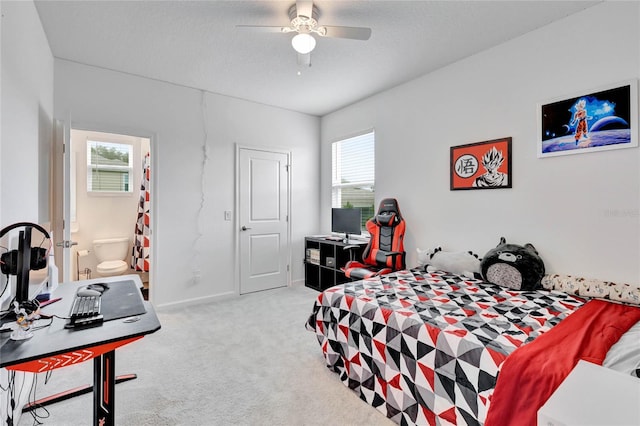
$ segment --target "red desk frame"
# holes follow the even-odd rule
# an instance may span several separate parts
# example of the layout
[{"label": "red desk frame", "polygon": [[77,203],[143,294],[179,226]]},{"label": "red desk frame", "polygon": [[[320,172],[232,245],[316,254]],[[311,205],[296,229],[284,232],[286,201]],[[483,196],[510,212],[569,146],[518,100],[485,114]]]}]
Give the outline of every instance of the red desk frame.
[{"label": "red desk frame", "polygon": [[[118,380],[115,375],[115,352],[117,348],[135,341],[160,329],[161,325],[151,304],[145,301],[144,305],[146,313],[138,315],[138,320],[130,322],[122,319],[106,321],[100,326],[77,330],[64,328],[65,321],[55,318],[49,327],[36,331],[33,337],[28,340],[19,342],[9,340],[8,336],[0,338],[0,367],[10,370],[40,373],[83,362],[93,359],[93,385],[87,389],[93,389],[94,398],[93,409],[93,425],[98,426],[114,426],[115,396],[115,385]],[[130,280],[141,284],[137,275],[123,276],[88,280],[61,284],[55,292],[55,296],[63,298],[62,301],[45,307],[46,313],[66,317],[76,291],[81,286],[97,282],[106,282],[115,284],[119,281]],[[132,379],[136,375],[129,375],[122,381]],[[58,400],[68,399],[69,395]]]},{"label": "red desk frame", "polygon": [[[139,336],[115,342],[44,358],[6,367],[7,370],[40,373],[87,361],[93,358],[94,366],[93,395],[94,393],[93,416],[95,425],[115,425],[114,415],[115,411],[115,386],[116,382],[115,369],[115,349],[142,338],[144,336]],[[73,389],[73,395],[77,394],[78,390]],[[31,409],[28,405],[25,409]],[[56,400],[65,399],[64,397]]]}]

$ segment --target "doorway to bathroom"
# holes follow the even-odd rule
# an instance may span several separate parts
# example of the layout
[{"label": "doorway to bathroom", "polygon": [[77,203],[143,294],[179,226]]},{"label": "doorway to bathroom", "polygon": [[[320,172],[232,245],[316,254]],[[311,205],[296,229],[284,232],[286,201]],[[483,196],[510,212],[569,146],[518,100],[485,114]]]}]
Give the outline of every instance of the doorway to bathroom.
[{"label": "doorway to bathroom", "polygon": [[72,247],[70,276],[73,281],[112,275],[138,274],[144,286],[143,295],[148,299],[150,284],[151,244],[150,198],[151,142],[149,138],[121,134],[75,129],[70,130],[70,169],[68,183],[72,240],[77,244]]}]

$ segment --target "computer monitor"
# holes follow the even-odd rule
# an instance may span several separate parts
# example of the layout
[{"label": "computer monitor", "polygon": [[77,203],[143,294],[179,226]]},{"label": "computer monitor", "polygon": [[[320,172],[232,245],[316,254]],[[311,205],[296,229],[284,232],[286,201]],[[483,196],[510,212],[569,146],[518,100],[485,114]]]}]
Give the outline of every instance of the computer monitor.
[{"label": "computer monitor", "polygon": [[361,234],[361,208],[332,208],[332,232],[337,233],[345,233],[345,241],[349,239],[349,234],[354,234],[358,235]]}]

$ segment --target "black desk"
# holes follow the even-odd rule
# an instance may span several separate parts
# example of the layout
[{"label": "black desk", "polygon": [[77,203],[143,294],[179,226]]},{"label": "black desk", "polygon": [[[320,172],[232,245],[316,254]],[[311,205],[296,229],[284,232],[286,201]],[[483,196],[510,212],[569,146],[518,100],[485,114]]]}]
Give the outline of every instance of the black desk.
[{"label": "black desk", "polygon": [[[94,359],[94,381],[93,385],[94,401],[93,416],[95,425],[114,425],[115,391],[115,349],[139,339],[160,329],[161,325],[150,302],[144,302],[147,313],[139,315],[139,320],[125,323],[123,318],[104,322],[101,326],[77,330],[64,328],[65,320],[54,318],[51,326],[35,331],[32,338],[22,341],[9,340],[9,333],[2,333],[0,340],[0,367],[10,370],[24,371],[38,373]],[[42,313],[67,317],[77,288],[94,282],[105,282],[116,286],[119,280],[133,280],[139,284],[140,280],[136,274],[127,276],[103,278],[60,284],[52,296],[63,299],[43,308]]]},{"label": "black desk", "polygon": [[[318,236],[309,236],[305,238],[305,286],[318,291],[323,291],[330,287],[350,281],[345,275],[342,269],[351,260],[362,261],[362,254],[367,244],[367,241],[359,240],[350,240],[345,242],[340,238],[334,239]],[[357,246],[357,248],[350,250],[344,248],[347,246]]]}]

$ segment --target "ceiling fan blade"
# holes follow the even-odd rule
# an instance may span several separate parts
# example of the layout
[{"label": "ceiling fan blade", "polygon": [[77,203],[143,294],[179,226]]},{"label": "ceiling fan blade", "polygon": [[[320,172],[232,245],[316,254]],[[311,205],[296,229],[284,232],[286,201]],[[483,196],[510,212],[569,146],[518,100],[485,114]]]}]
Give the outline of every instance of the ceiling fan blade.
[{"label": "ceiling fan blade", "polygon": [[324,35],[325,37],[340,38],[352,39],[361,40],[368,40],[370,37],[372,32],[370,28],[362,27],[355,27],[333,26],[322,26],[325,30]]},{"label": "ceiling fan blade", "polygon": [[266,26],[244,25],[236,25],[236,29],[237,28],[241,30],[245,30],[255,32],[268,32],[283,33],[290,32],[290,27],[274,26]]},{"label": "ceiling fan blade", "polygon": [[296,8],[297,16],[306,16],[304,17],[312,18],[313,10],[313,1],[305,0],[297,0],[296,3]]},{"label": "ceiling fan blade", "polygon": [[310,67],[311,65],[311,53],[303,54],[298,53],[297,58],[297,62],[298,66]]}]

